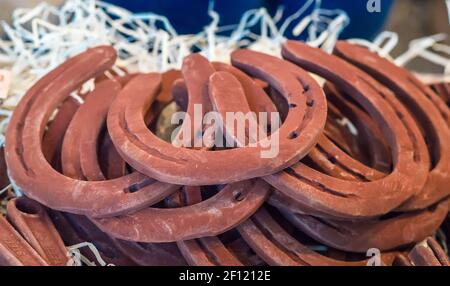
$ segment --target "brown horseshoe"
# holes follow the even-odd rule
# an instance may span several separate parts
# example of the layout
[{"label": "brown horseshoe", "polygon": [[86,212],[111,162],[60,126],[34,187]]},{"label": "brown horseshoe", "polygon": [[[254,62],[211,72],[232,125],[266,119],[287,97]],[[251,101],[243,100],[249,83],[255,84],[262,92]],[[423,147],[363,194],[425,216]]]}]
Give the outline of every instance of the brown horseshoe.
[{"label": "brown horseshoe", "polygon": [[438,94],[447,105],[448,106],[450,106],[450,87],[448,82],[439,82],[435,83],[429,84],[429,87],[437,94]]},{"label": "brown horseshoe", "polygon": [[[106,115],[115,94],[110,92],[111,86],[115,86],[114,81],[106,80],[97,84],[95,92],[89,95],[83,105],[79,108],[66,132],[64,143],[62,150],[63,154],[63,169],[68,170],[72,176],[80,178],[86,177],[88,180],[95,181],[105,180],[105,177],[109,178],[111,174],[109,173],[104,176],[98,161],[97,146],[96,142],[100,135],[101,126],[106,121]],[[118,249],[125,253],[135,262],[140,265],[184,265],[183,259],[178,254],[173,252],[169,247],[159,247],[159,245],[147,245],[143,246],[133,242],[122,241],[115,239],[109,239]],[[114,145],[107,145],[108,152],[105,152],[112,161],[118,162],[122,160],[115,151]],[[164,86],[168,88],[177,76],[175,72],[168,72],[163,75],[164,81]],[[157,193],[156,191],[149,197],[155,203],[163,199],[175,191]],[[169,90],[161,93],[158,97],[158,102],[164,103],[159,107],[162,107],[168,103],[166,93],[171,91]],[[120,175],[124,175],[124,170],[119,162],[118,166],[111,166],[109,171],[113,170],[113,174],[120,171],[113,169],[119,167],[122,171]],[[84,125],[86,128],[79,128]],[[156,109],[155,113],[160,113]],[[118,157],[114,159],[114,154]],[[71,166],[78,166],[74,168]]]},{"label": "brown horseshoe", "polygon": [[[271,216],[265,208],[261,208],[252,218],[238,226],[238,230],[244,239],[262,259],[270,265],[297,266],[364,266],[369,262],[366,260],[350,262],[333,259],[322,255],[308,248],[298,241],[284,230]],[[382,256],[386,265],[390,265],[391,261],[390,255],[386,254]]]},{"label": "brown horseshoe", "polygon": [[330,94],[329,90],[324,89],[328,100],[328,116],[327,123],[325,127],[324,134],[327,137],[336,145],[351,157],[369,167],[371,162],[368,150],[371,146],[364,145],[365,141],[364,142],[365,137],[360,135],[361,132],[357,123],[350,121],[355,126],[358,133],[357,134],[353,134],[349,127],[338,121],[350,118],[348,116],[344,115],[329,98]]},{"label": "brown horseshoe", "polygon": [[[215,237],[206,237],[197,239],[177,242],[179,248],[190,265],[213,266],[213,265],[234,266],[238,266],[244,263],[221,242],[219,238]],[[214,68],[219,71],[226,71],[234,75],[238,79],[242,86],[248,102],[249,110],[256,112],[276,112],[276,108],[258,84],[244,73],[233,67],[222,63],[213,63]],[[184,187],[182,191],[178,194],[177,200],[179,205],[190,205],[198,203],[202,200],[200,187]],[[188,93],[184,80],[181,80],[176,83],[176,88],[173,92],[174,97],[182,110],[187,108],[186,102],[188,102]],[[249,258],[240,256],[241,260],[248,262]],[[238,106],[236,110],[243,111],[242,106]],[[226,102],[224,104],[228,107],[230,103]]]},{"label": "brown horseshoe", "polygon": [[97,219],[93,221],[104,231],[120,239],[137,241],[142,242],[170,242],[191,239],[206,236],[213,236],[225,232],[244,220],[265,201],[268,191],[268,186],[261,180],[247,181],[229,184],[215,196],[200,203],[194,205],[176,209],[166,209],[148,208],[132,214],[105,219]]},{"label": "brown horseshoe", "polygon": [[413,212],[403,213],[391,218],[379,218],[374,220],[357,222],[333,220],[334,219],[321,219],[306,215],[292,214],[289,210],[278,207],[286,219],[309,236],[324,244],[340,250],[352,252],[359,252],[364,253],[371,248],[376,248],[382,251],[387,251],[419,241],[434,233],[442,223],[448,211],[448,200],[427,209]]},{"label": "brown horseshoe", "polygon": [[[93,182],[89,182],[71,179],[55,171],[46,160],[42,152],[41,139],[45,125],[53,109],[83,82],[98,75],[111,66],[115,60],[115,51],[109,47],[99,47],[90,50],[68,61],[44,77],[28,92],[14,112],[8,129],[6,141],[6,158],[10,174],[17,186],[23,190],[30,197],[52,208],[95,217],[102,217],[120,214],[148,206],[147,196],[153,193],[155,188],[150,187],[140,192],[127,193],[131,180],[117,180]],[[155,182],[156,188],[173,188],[169,185]],[[89,196],[84,195],[89,192]]]},{"label": "brown horseshoe", "polygon": [[[311,107],[321,104],[312,95],[316,93],[315,90],[322,90],[311,77],[305,77],[306,72],[293,64],[264,54],[245,50],[241,50],[233,53],[232,58],[232,62],[240,68],[244,69],[248,72],[257,75],[258,71],[254,69],[259,65],[270,62],[272,66],[284,67],[282,69],[287,71],[294,75],[298,80],[302,81],[303,85],[307,86],[308,92],[305,93],[308,102]],[[379,172],[370,168],[350,157],[343,151],[330,141],[327,137],[322,135],[319,140],[315,150],[309,154],[311,159],[315,160],[317,162],[325,160],[330,164],[334,166],[339,165],[343,167],[349,172],[346,173],[353,173],[352,175],[342,172],[341,176],[348,176],[353,177],[354,175],[366,178],[370,178],[373,176],[378,176]],[[341,158],[345,158],[345,160],[341,160]]]},{"label": "brown horseshoe", "polygon": [[[73,225],[78,226],[83,223],[78,221],[73,222],[68,218],[68,214],[55,211],[49,210],[49,215],[58,232],[66,245],[71,246],[85,242],[91,242],[97,249],[102,258],[108,264],[129,266],[136,265],[127,256],[116,248],[112,246],[112,240],[107,238],[106,234],[102,233],[106,236],[98,236],[98,227],[94,230],[90,230],[88,237]],[[95,255],[87,248],[81,248],[80,253],[85,257],[91,261],[95,261],[96,259]]]},{"label": "brown horseshoe", "polygon": [[[229,266],[241,266],[242,264],[223,244],[217,237],[212,236],[210,237],[205,237],[196,239],[181,241],[177,242],[178,247],[185,258],[189,265],[202,266],[212,266],[216,265]],[[179,193],[178,204],[172,199],[170,200],[169,204],[184,205],[192,205],[202,201],[201,191],[199,187],[186,187]]]},{"label": "brown horseshoe", "polygon": [[[325,103],[323,92],[317,93],[317,110],[309,121],[306,127],[302,128],[303,119],[307,105],[306,100],[302,93],[302,88],[298,81],[288,74],[280,71],[278,76],[266,73],[265,77],[273,77],[272,82],[279,87],[290,104],[296,107],[292,109],[284,123],[278,130],[280,141],[280,151],[276,159],[261,158],[262,146],[246,147],[212,152],[182,148],[178,148],[168,143],[163,142],[145,128],[142,115],[151,104],[159,88],[160,79],[158,75],[148,75],[132,80],[115,100],[108,115],[108,128],[114,143],[125,160],[136,169],[143,173],[167,182],[188,185],[209,185],[233,182],[268,174],[280,170],[305,156],[315,143],[325,123]],[[219,82],[209,80],[215,72],[214,68],[202,56],[193,54],[185,59],[183,67],[183,74],[191,97],[198,98],[198,103],[203,104],[204,112],[211,110],[207,92],[208,82],[210,88]],[[189,101],[187,109],[189,114],[193,114],[193,104]],[[232,164],[239,159],[240,165]]]},{"label": "brown horseshoe", "polygon": [[346,117],[353,123],[360,134],[358,138],[362,146],[367,146],[367,152],[370,158],[371,167],[384,173],[390,172],[392,163],[390,154],[389,145],[376,123],[370,117],[367,113],[354,103],[349,100],[333,85],[329,83],[327,83],[324,88],[327,95],[328,101],[344,112]]},{"label": "brown horseshoe", "polygon": [[52,266],[69,266],[69,257],[68,252],[61,238],[47,214],[45,208],[38,203],[25,197],[20,197],[9,201],[7,207],[7,215],[9,220],[21,234],[47,263]]},{"label": "brown horseshoe", "polygon": [[[85,217],[49,210],[48,213],[59,234],[63,240],[65,245],[70,246],[85,242],[87,241],[93,243],[107,264],[120,265],[135,265],[135,263],[119,250],[113,246],[113,239],[102,232]],[[61,147],[65,133],[73,116],[80,106],[71,100],[66,100],[60,108],[56,117],[48,127],[43,139],[44,142],[53,142],[47,146],[46,150],[50,156],[47,158],[53,158],[52,163],[54,168],[61,163],[59,159]],[[80,249],[80,252],[91,261],[96,261],[96,258],[90,250],[85,247]]]},{"label": "brown horseshoe", "polygon": [[[406,128],[402,119],[406,119],[406,116],[399,117],[374,87],[376,83],[366,74],[354,67],[335,57],[297,42],[288,41],[283,47],[283,56],[337,84],[363,106],[379,123],[391,144],[395,163],[393,172],[382,179],[369,182],[359,182],[339,180],[319,173],[301,164],[297,164],[278,174],[265,177],[268,182],[287,195],[297,200],[302,201],[317,210],[340,217],[357,218],[376,216],[386,213],[397,207],[414,194],[419,192],[425,183],[427,175],[428,162],[414,147],[413,143],[420,143],[421,138],[416,125],[411,123]],[[345,79],[340,75],[346,74]]]},{"label": "brown horseshoe", "polygon": [[412,265],[415,266],[450,266],[449,258],[447,256],[445,252],[435,239],[430,236],[419,243],[415,245],[408,255]]},{"label": "brown horseshoe", "polygon": [[3,216],[0,216],[0,265],[5,266],[46,266],[48,265],[38,254],[14,228]]},{"label": "brown horseshoe", "polygon": [[186,262],[183,258],[176,245],[172,243],[162,244],[155,244],[151,243],[143,244],[127,241],[113,239],[115,246],[123,252],[131,259],[137,264],[143,266],[185,266]]},{"label": "brown horseshoe", "polygon": [[[119,232],[117,236],[129,240],[152,242],[174,241],[186,238],[190,236],[203,236],[202,231],[210,231],[214,234],[218,234],[245,219],[265,200],[268,192],[268,186],[263,182],[240,182],[226,187],[216,196],[206,201],[188,208],[178,209],[146,209],[137,213],[105,220],[97,220],[96,223],[100,225],[102,229],[114,235]],[[177,220],[172,218],[179,217],[180,215],[189,221],[193,221],[194,226],[199,225],[203,227],[198,229],[199,234],[195,234],[196,228],[187,229],[185,224],[180,224]],[[208,221],[215,219],[223,222],[213,226],[195,220],[199,218],[208,219]],[[138,225],[142,226],[142,233],[140,234],[133,231]],[[126,220],[127,218],[135,220],[135,224],[129,224]],[[215,213],[206,211],[210,209],[217,210]],[[86,138],[87,141],[92,142],[93,138]],[[95,122],[85,130],[95,126]],[[123,226],[119,228],[120,222],[124,222]],[[118,224],[115,229],[112,224]],[[84,156],[86,152],[82,152]],[[128,234],[120,234],[120,232]]]},{"label": "brown horseshoe", "polygon": [[[58,112],[51,122],[49,122],[47,130],[44,136],[42,146],[44,155],[48,162],[52,165],[55,170],[61,171],[60,160],[60,151],[62,144],[63,136],[60,136],[60,134],[64,134],[74,114],[79,107],[80,103],[72,97],[69,97],[63,102],[58,110]],[[52,132],[47,131],[52,129]]]},{"label": "brown horseshoe", "polygon": [[[97,163],[98,156],[97,151],[96,144],[104,123],[111,103],[122,87],[109,79],[98,84],[93,93],[87,96],[85,102],[78,110],[74,116],[66,132],[62,150],[62,163],[64,174],[77,179],[84,179],[85,175],[90,181],[100,181],[105,179],[100,167]],[[145,205],[150,206],[160,201],[178,189],[178,186],[160,183],[137,172],[132,173],[109,181],[128,185],[127,190],[133,192],[140,191],[146,191]]]},{"label": "brown horseshoe", "polygon": [[436,202],[449,195],[449,191],[441,187],[450,184],[450,146],[448,143],[450,139],[450,130],[448,127],[450,123],[450,114],[449,110],[443,101],[429,88],[417,79],[409,72],[405,69],[399,67],[364,48],[345,42],[338,42],[335,49],[335,53],[339,56],[361,68],[370,74],[375,78],[393,90],[408,108],[426,133],[427,140],[434,163],[430,170],[426,185],[420,192],[402,206],[400,210],[410,210],[424,208]]},{"label": "brown horseshoe", "polygon": [[[86,217],[67,213],[63,213],[55,211],[51,211],[50,216],[51,214],[52,219],[60,232],[65,242],[68,246],[72,246],[81,243],[87,242],[91,243],[95,246],[103,260],[108,264],[130,266],[135,266],[136,264],[128,255],[120,250],[114,243],[114,239],[99,229]],[[84,247],[79,250],[86,258],[95,263],[97,259],[93,252],[89,249]]]}]

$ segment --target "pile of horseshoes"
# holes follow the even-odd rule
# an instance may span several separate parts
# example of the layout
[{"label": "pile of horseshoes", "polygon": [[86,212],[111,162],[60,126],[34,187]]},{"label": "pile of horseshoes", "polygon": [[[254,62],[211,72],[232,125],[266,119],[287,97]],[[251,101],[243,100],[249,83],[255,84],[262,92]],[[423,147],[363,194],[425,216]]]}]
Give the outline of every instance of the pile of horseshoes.
[{"label": "pile of horseshoes", "polygon": [[[231,64],[211,62],[197,53],[187,56],[180,71],[108,77],[103,75],[115,64],[116,53],[112,47],[104,46],[93,48],[69,60],[39,80],[20,101],[8,125],[4,152],[9,180],[25,196],[9,201],[7,219],[1,218],[0,263],[12,265],[67,265],[66,246],[86,241],[94,243],[105,262],[116,265],[359,265],[370,264],[369,250],[378,249],[380,265],[449,265],[444,243],[440,244],[432,237],[441,226],[449,223],[450,191],[450,89],[445,83],[428,87],[410,73],[365,48],[346,42],[338,42],[332,55],[297,41],[287,41],[282,48],[282,59],[250,50],[237,50],[231,54]],[[259,147],[250,147],[240,141],[235,148],[179,148],[157,136],[154,127],[163,110],[174,102],[188,114],[193,114],[195,104],[201,104],[204,112],[279,112],[283,121],[277,130],[279,153],[273,158],[261,158]],[[82,95],[83,104],[69,96],[91,78],[96,80],[95,89]],[[349,120],[357,132],[340,123],[341,118]],[[224,133],[237,140],[236,134],[225,126]],[[311,74],[325,79],[323,88]],[[194,128],[193,135],[203,132]]]}]

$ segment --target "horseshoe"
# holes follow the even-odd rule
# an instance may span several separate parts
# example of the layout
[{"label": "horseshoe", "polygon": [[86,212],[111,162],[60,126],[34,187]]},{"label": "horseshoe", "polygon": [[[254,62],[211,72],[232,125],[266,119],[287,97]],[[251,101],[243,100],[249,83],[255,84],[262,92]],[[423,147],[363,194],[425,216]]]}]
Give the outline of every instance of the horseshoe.
[{"label": "horseshoe", "polygon": [[415,266],[450,266],[449,260],[445,252],[436,240],[431,237],[429,237],[421,242],[415,245],[408,255],[412,265]]},{"label": "horseshoe", "polygon": [[[150,243],[144,244],[110,238],[112,244],[120,251],[126,254],[126,256],[138,265],[147,266],[184,266],[186,263],[175,244],[154,244]],[[102,153],[109,158],[112,162],[116,162],[116,165],[111,165],[105,172],[106,178],[111,178],[111,176],[123,176],[125,172],[123,166],[124,162],[117,152],[111,141],[109,141],[110,144],[105,145],[101,148],[106,150]],[[95,169],[99,167],[96,162],[91,167],[82,173],[91,180],[101,180],[103,177],[103,173],[96,173]],[[81,148],[80,153],[85,155],[83,148]],[[101,156],[100,156],[102,162],[106,158]],[[105,139],[110,137],[106,134]],[[85,146],[89,148],[91,146]]]},{"label": "horseshoe", "polygon": [[[85,102],[75,115],[66,133],[62,150],[63,154],[63,166],[66,171],[71,172],[72,176],[80,178],[86,178],[93,181],[105,180],[105,178],[99,164],[98,159],[96,139],[99,139],[101,127],[106,119],[106,115],[115,94],[110,92],[111,86],[115,84],[113,81],[106,80],[97,85],[96,92],[89,95]],[[168,248],[163,248],[158,245],[140,245],[136,243],[111,239],[111,241],[118,249],[127,254],[127,256],[139,265],[184,265],[183,259]],[[169,87],[178,75],[174,72],[168,72],[163,74],[165,91],[158,96],[158,102],[162,102],[161,107],[168,104],[166,93],[170,92]],[[155,192],[152,196],[154,204],[174,192],[173,191],[159,193]],[[113,145],[110,145],[107,152],[109,158],[116,162],[121,161],[120,157],[114,159],[114,155],[118,156]],[[114,167],[122,170],[121,177],[124,171],[120,163],[108,170],[118,174],[120,170],[114,170]],[[108,173],[106,177],[109,178],[112,173]],[[74,165],[78,167],[70,169],[70,167]],[[159,113],[159,111],[155,109],[155,112]],[[87,126],[83,129],[79,127]],[[122,80],[125,85],[127,83]],[[114,154],[108,154],[114,152]]]},{"label": "horseshoe", "polygon": [[[178,241],[177,244],[179,249],[188,263],[189,265],[200,266],[215,266],[219,265],[226,266],[242,266],[242,263],[237,259],[233,253],[231,253],[217,237],[212,236],[210,237],[204,237],[192,240]],[[192,205],[202,201],[201,191],[199,187],[186,187],[178,194],[179,196],[176,201],[172,197],[168,203],[175,206]]]},{"label": "horseshoe", "polygon": [[[333,172],[337,164],[345,168],[347,172],[335,173],[336,175],[350,177],[358,176],[371,178],[373,176],[377,176],[378,172],[364,165],[350,157],[343,151],[336,146],[325,136],[321,136],[316,147],[318,152],[313,151],[308,155],[317,165],[328,160],[327,164],[332,165],[327,171]],[[303,80],[303,84],[308,85],[308,90],[312,91],[320,88],[312,78],[303,76],[307,73],[296,66],[288,62],[256,52],[242,50],[233,53],[232,58],[235,57],[234,63],[241,68],[248,68],[247,72],[251,73],[255,66],[270,62],[273,66],[283,66],[283,69],[288,71],[301,80]],[[316,100],[306,93],[307,99],[310,104],[315,105]],[[339,160],[344,157],[346,160]],[[354,173],[351,175],[347,173]]]},{"label": "horseshoe", "polygon": [[[391,169],[392,161],[390,157],[390,152],[388,146],[389,145],[376,123],[372,120],[368,114],[363,111],[360,107],[353,103],[338,90],[334,85],[327,83],[324,88],[327,95],[327,99],[334,105],[345,113],[345,115],[356,127],[360,134],[358,138],[361,142],[360,144],[368,147],[367,153],[370,157],[371,167],[384,173],[388,173]],[[380,178],[386,174],[379,174]]]},{"label": "horseshoe", "polygon": [[[109,47],[97,47],[69,60],[43,78],[29,90],[16,109],[11,119],[6,138],[6,159],[11,177],[17,186],[23,190],[29,197],[45,205],[58,210],[87,215],[93,217],[103,217],[121,214],[147,206],[147,197],[158,189],[174,188],[170,185],[155,182],[139,192],[126,192],[130,186],[131,180],[116,180],[93,182],[80,181],[65,176],[55,171],[46,160],[42,152],[41,138],[43,134],[44,128],[53,109],[69,95],[71,91],[90,78],[96,77],[111,66],[115,60],[115,51]],[[147,178],[141,177],[140,184]],[[89,196],[84,195],[89,192]]]},{"label": "horseshoe", "polygon": [[[87,217],[67,213],[63,213],[55,211],[51,211],[50,214],[57,228],[66,244],[66,245],[71,246],[86,242],[92,243],[95,247],[103,260],[108,264],[128,266],[135,266],[136,264],[128,255],[120,250],[114,243],[114,239],[107,234],[98,229]],[[89,248],[84,247],[79,249],[83,256],[84,256],[92,262],[96,262],[98,259]]]},{"label": "horseshoe", "polygon": [[50,266],[68,266],[69,260],[69,256],[66,248],[60,236],[48,216],[44,207],[36,202],[24,197],[9,200],[7,207],[7,216],[9,220],[27,241]]},{"label": "horseshoe", "polygon": [[436,202],[449,195],[450,193],[441,187],[450,184],[450,146],[448,143],[450,139],[450,114],[448,109],[444,102],[429,88],[422,83],[409,72],[405,69],[396,66],[387,60],[380,57],[364,48],[345,42],[338,42],[335,49],[335,54],[359,67],[390,88],[394,91],[409,109],[422,129],[426,131],[426,136],[432,157],[433,161],[425,187],[410,200],[399,209],[404,211],[424,208]]},{"label": "horseshoe", "polygon": [[[303,128],[302,124],[307,107],[305,98],[302,94],[302,88],[298,81],[288,74],[278,70],[278,75],[267,74],[263,77],[271,77],[271,81],[278,86],[290,104],[296,107],[291,109],[283,125],[277,130],[280,140],[279,147],[280,151],[276,159],[261,158],[262,147],[245,147],[211,152],[184,148],[178,148],[168,143],[163,142],[146,129],[142,116],[151,104],[159,88],[159,75],[149,75],[144,78],[132,80],[115,100],[108,115],[108,127],[113,141],[122,157],[133,167],[143,173],[166,182],[187,185],[211,185],[239,181],[272,173],[285,167],[305,156],[315,143],[325,123],[325,102],[322,92],[316,94],[317,100],[317,109],[313,117],[310,111],[307,125]],[[208,97],[213,95],[207,89],[209,82],[209,90],[213,89],[221,81],[211,80],[219,75],[207,60],[199,55],[195,54],[186,57],[183,66],[183,74],[191,97],[198,98],[197,102],[203,105],[204,113],[211,109]],[[193,114],[194,104],[189,102],[187,108],[189,114]],[[240,161],[238,165],[230,163]],[[188,125],[186,120],[182,126]]]},{"label": "horseshoe", "polygon": [[0,265],[5,266],[21,266],[25,265],[30,266],[46,266],[48,265],[38,254],[13,227],[3,216],[0,216]]},{"label": "horseshoe", "polygon": [[435,83],[429,84],[429,86],[435,93],[441,97],[441,98],[447,105],[448,107],[450,104],[450,87],[448,83],[446,82],[439,82]]},{"label": "horseshoe", "polygon": [[[240,265],[240,262],[230,253],[223,246],[214,236],[202,239],[178,242],[179,247],[182,252],[191,265]],[[201,200],[198,190],[193,189],[185,190],[185,195],[179,200],[185,199],[192,203],[192,200]],[[272,102],[267,102],[261,106],[261,111],[274,105]],[[186,93],[183,89],[181,83],[178,86],[181,95]],[[242,110],[242,104],[237,104],[241,107],[235,108],[245,112],[249,110]],[[226,102],[220,102],[219,100],[220,107],[225,107]],[[239,71],[228,66],[230,71],[234,70]],[[181,103],[187,101],[180,98]],[[253,94],[250,92],[244,92],[247,94]],[[261,95],[260,98],[268,98]],[[216,109],[217,107],[217,103],[215,103]],[[204,249],[206,244],[208,247]],[[244,88],[247,86],[243,84]],[[250,110],[254,108],[247,108]],[[250,99],[249,102],[253,102]],[[235,103],[237,102],[233,101],[231,102]]]},{"label": "horseshoe", "polygon": [[[365,182],[344,181],[321,174],[301,164],[294,165],[283,172],[265,177],[265,180],[289,197],[308,205],[319,211],[343,218],[359,219],[378,216],[386,213],[397,207],[413,195],[419,192],[425,183],[427,175],[428,160],[421,154],[426,154],[425,145],[422,141],[417,126],[408,120],[407,114],[398,115],[399,109],[394,110],[380,95],[377,83],[364,73],[334,56],[328,55],[318,49],[311,48],[298,42],[288,41],[283,47],[283,56],[301,66],[322,76],[336,84],[344,91],[361,104],[381,126],[392,147],[395,165],[392,173],[380,180]],[[395,98],[388,101],[393,103]],[[345,78],[340,76],[346,74]]]},{"label": "horseshoe", "polygon": [[190,239],[207,236],[214,236],[224,232],[232,228],[237,224],[244,220],[260,206],[266,199],[268,192],[268,186],[261,180],[255,181],[246,181],[229,184],[216,195],[200,203],[190,206],[174,209],[164,209],[148,208],[132,214],[105,219],[97,219],[93,221],[101,229],[117,238],[142,242],[170,242]]},{"label": "horseshoe", "polygon": [[[53,120],[49,122],[48,127],[43,139],[42,147],[43,153],[48,162],[52,165],[54,169],[59,171],[61,170],[60,153],[62,144],[63,136],[60,136],[60,134],[64,134],[74,114],[79,107],[80,103],[72,97],[68,97],[62,104]],[[52,132],[47,131],[52,129]]]},{"label": "horseshoe", "polygon": [[[190,265],[212,266],[216,265],[229,266],[239,266],[244,264],[216,237],[205,237],[197,239],[176,242],[183,255]],[[247,101],[249,106],[249,110],[242,111],[242,106],[237,107],[239,111],[247,112],[251,110],[255,112],[268,112],[266,113],[276,112],[276,109],[268,97],[257,83],[242,72],[231,66],[224,64],[214,62],[213,67],[219,71],[226,71],[234,75],[240,82],[245,93]],[[169,202],[175,206],[184,205],[191,205],[202,201],[200,187],[184,187],[176,199],[178,204],[174,202],[174,197]],[[176,84],[176,89],[174,85],[173,95],[177,103],[183,110],[187,109],[188,95],[187,88],[184,81],[180,79]],[[246,261],[249,258],[240,258]],[[223,104],[228,105],[228,103]]]},{"label": "horseshoe", "polygon": [[[66,132],[62,150],[62,162],[63,170],[65,175],[76,179],[82,179],[87,178],[91,181],[99,181],[106,180],[97,161],[98,156],[96,143],[99,137],[111,103],[121,88],[118,84],[110,80],[106,80],[98,84],[96,89],[92,94],[88,95],[84,103],[78,110],[74,116]],[[157,182],[153,179],[145,176],[137,172],[132,173],[109,181],[128,185],[128,190],[132,192],[141,191],[148,191],[145,200],[145,205],[150,206],[160,201],[170,194],[175,192],[179,187]],[[166,84],[171,85],[170,80]]]},{"label": "horseshoe", "polygon": [[[249,78],[249,77],[239,70],[231,66],[223,64],[217,63],[212,63],[217,70],[228,71],[236,76],[240,80],[243,87],[246,91],[245,93],[250,106],[251,106],[250,110],[254,111],[256,110],[268,112],[274,112],[276,109],[273,102],[270,101],[267,95],[263,93],[261,89],[256,86],[255,85],[254,81]],[[183,80],[176,82],[177,88],[176,92],[177,92],[179,97],[179,101],[184,102],[189,101],[185,98],[187,95],[187,90],[185,86]],[[329,144],[325,139],[323,145],[326,149],[330,150],[330,148],[326,148]],[[249,110],[243,110],[241,105],[238,109],[243,112],[247,112]],[[315,151],[316,145],[311,151],[311,152]],[[307,156],[311,156],[311,154]]]},{"label": "horseshoe", "polygon": [[[296,225],[311,236],[328,245],[348,251],[365,251],[371,247],[376,247],[382,249],[390,249],[400,245],[406,244],[412,241],[417,241],[428,235],[438,228],[446,212],[445,206],[441,202],[438,213],[436,210],[411,214],[405,214],[395,219],[390,219],[385,222],[379,221],[358,222],[354,223],[337,221],[328,216],[327,221],[323,221],[309,216],[290,214],[291,220],[297,222]],[[393,233],[395,229],[405,228],[412,229],[410,226],[414,219],[421,219],[422,223],[417,223],[420,227],[417,232],[415,229],[408,237],[398,237],[394,235],[380,235],[373,238],[372,234],[381,232],[376,230],[380,230],[384,233],[388,234]],[[292,202],[286,202],[286,197],[280,197],[280,193],[275,193],[268,202],[280,208],[292,210]],[[308,210],[303,213],[312,213]],[[325,215],[321,214],[319,216],[323,217]],[[427,220],[432,217],[432,221]],[[403,226],[398,224],[403,222]],[[367,238],[368,234],[372,237]]]},{"label": "horseshoe", "polygon": [[[52,210],[49,210],[49,215],[58,232],[66,245],[70,246],[82,243],[88,241],[94,244],[101,256],[107,264],[120,265],[135,265],[135,263],[117,248],[113,246],[114,239],[109,238],[106,234],[102,232],[94,225],[85,218],[81,216],[77,216]],[[65,132],[68,127],[73,116],[80,106],[71,100],[66,100],[59,110],[54,120],[49,126],[43,138],[43,142],[53,142],[50,146],[54,149],[46,148],[47,152],[51,154],[54,169],[56,164],[60,165],[60,161],[54,159],[61,156],[59,155]],[[82,255],[91,261],[95,261],[97,259],[89,249],[81,247],[80,251]],[[64,128],[60,127],[67,126]]]},{"label": "horseshoe", "polygon": [[330,97],[330,92],[326,89],[324,89],[328,100],[327,102],[328,106],[328,116],[327,123],[325,127],[324,134],[329,139],[337,146],[351,157],[367,166],[370,166],[369,151],[370,146],[364,145],[366,137],[360,135],[361,132],[357,125],[356,128],[358,134],[353,134],[348,126],[344,124],[345,121],[350,119],[342,113],[328,98]]},{"label": "horseshoe", "polygon": [[165,244],[152,244],[154,243],[143,244],[127,241],[113,239],[115,246],[127,255],[131,259],[137,264],[143,266],[185,266],[186,262],[183,258],[177,247],[173,243]]},{"label": "horseshoe", "polygon": [[3,147],[0,147],[0,188],[2,189],[8,186],[9,185],[9,181],[5,159],[4,151]]},{"label": "horseshoe", "polygon": [[[101,227],[100,228],[113,235],[126,240],[130,240],[148,242],[167,242],[190,238],[190,236],[201,236],[205,235],[210,231],[214,234],[220,233],[233,226],[237,223],[247,218],[266,198],[268,191],[268,186],[263,182],[240,182],[226,187],[215,197],[194,206],[180,209],[145,209],[139,212],[120,217],[102,220],[94,220]],[[96,128],[96,123],[89,121],[89,126],[85,128],[86,134],[97,135],[88,130]],[[186,228],[186,224],[180,223],[178,217],[184,217],[187,222],[192,222],[193,227],[189,229]],[[201,219],[211,221],[215,219],[222,222],[220,224],[208,225],[201,221]],[[136,233],[132,230],[140,224],[142,228],[142,233]],[[199,224],[203,226],[199,230],[200,234],[195,234],[198,230],[194,227]],[[129,84],[145,76],[136,76]],[[209,209],[216,209],[221,210],[214,213],[206,211]],[[132,219],[135,224],[129,224],[126,219]],[[88,98],[85,103],[85,108],[89,108]],[[95,139],[89,138],[84,139],[91,142]],[[89,154],[89,152],[79,152],[83,155]],[[80,138],[86,135],[80,134]],[[95,157],[91,151],[91,157]],[[77,113],[82,111],[81,107]]]},{"label": "horseshoe", "polygon": [[[244,239],[262,259],[272,266],[280,265],[287,266],[347,266],[365,266],[368,262],[367,260],[357,261],[343,261],[330,258],[313,251],[302,244],[286,232],[271,216],[265,208],[261,208],[252,218],[239,225],[238,230]],[[381,257],[385,264],[391,264],[391,255],[385,254]]]},{"label": "horseshoe", "polygon": [[282,214],[287,219],[300,230],[316,240],[324,244],[337,249],[350,252],[359,252],[364,253],[371,248],[376,248],[382,251],[387,251],[419,241],[424,239],[435,232],[443,222],[448,211],[448,200],[427,209],[413,212],[403,213],[393,217],[384,219],[380,218],[369,221],[354,222],[329,219],[325,220],[306,215],[292,214],[289,210],[278,207]]}]

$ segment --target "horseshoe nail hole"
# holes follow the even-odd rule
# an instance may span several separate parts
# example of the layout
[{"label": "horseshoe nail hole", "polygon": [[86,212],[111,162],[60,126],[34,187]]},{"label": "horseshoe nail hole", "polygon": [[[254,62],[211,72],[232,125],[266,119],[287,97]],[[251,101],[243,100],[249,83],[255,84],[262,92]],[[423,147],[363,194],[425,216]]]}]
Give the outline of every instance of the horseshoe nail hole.
[{"label": "horseshoe nail hole", "polygon": [[386,95],[382,92],[379,92],[379,94],[382,98],[386,99]]},{"label": "horseshoe nail hole", "polygon": [[298,132],[295,131],[293,132],[289,135],[289,139],[294,139],[298,137]]},{"label": "horseshoe nail hole", "polygon": [[148,178],[147,178],[140,182],[136,183],[131,185],[124,189],[124,192],[127,193],[134,193],[154,183],[155,181],[155,180]]},{"label": "horseshoe nail hole", "polygon": [[306,102],[307,106],[310,107],[314,106],[314,102],[315,104],[314,100],[310,100]]},{"label": "horseshoe nail hole", "polygon": [[17,200],[16,198],[15,204],[16,208],[21,212],[25,214],[32,215],[37,215],[41,212],[41,208],[39,204],[36,202],[32,200],[25,198],[18,198]]},{"label": "horseshoe nail hole", "polygon": [[234,195],[234,199],[239,202],[243,200],[244,200],[245,196],[241,193],[243,192],[236,192]]},{"label": "horseshoe nail hole", "polygon": [[303,93],[305,93],[309,91],[310,90],[310,86],[309,85],[305,85],[304,88]]},{"label": "horseshoe nail hole", "polygon": [[293,108],[297,107],[297,104],[293,103],[290,103],[289,106],[289,108]]},{"label": "horseshoe nail hole", "polygon": [[337,162],[336,158],[332,156],[327,156],[327,158],[332,164],[336,164]]}]

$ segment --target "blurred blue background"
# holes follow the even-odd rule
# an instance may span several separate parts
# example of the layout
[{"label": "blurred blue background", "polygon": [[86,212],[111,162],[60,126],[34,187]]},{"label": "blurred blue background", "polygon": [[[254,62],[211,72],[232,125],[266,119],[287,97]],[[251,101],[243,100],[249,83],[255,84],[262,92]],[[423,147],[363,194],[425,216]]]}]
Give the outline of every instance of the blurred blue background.
[{"label": "blurred blue background", "polygon": [[[139,0],[107,0],[107,2],[113,3],[126,8],[134,12],[153,12],[168,17],[175,29],[180,33],[196,33],[202,30],[211,20],[207,13],[209,0],[171,0],[157,1],[151,0],[145,1]],[[356,37],[369,39],[373,39],[382,29],[392,7],[394,0],[381,0],[381,12],[369,13],[366,8],[368,0],[322,0],[321,8],[332,9],[342,9],[347,13],[351,20],[349,24],[342,35],[343,38],[349,38]],[[240,20],[242,13],[253,8],[266,7],[272,16],[274,15],[277,8],[281,5],[285,7],[284,18],[294,13],[307,2],[304,0],[216,0],[214,6],[214,10],[220,14],[220,25],[236,24]],[[287,34],[288,38],[293,35]]]}]

